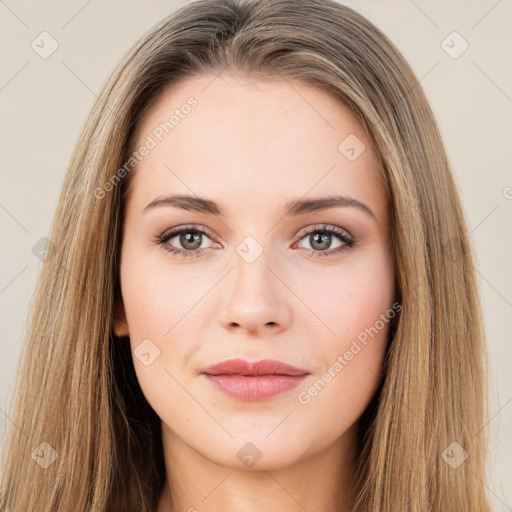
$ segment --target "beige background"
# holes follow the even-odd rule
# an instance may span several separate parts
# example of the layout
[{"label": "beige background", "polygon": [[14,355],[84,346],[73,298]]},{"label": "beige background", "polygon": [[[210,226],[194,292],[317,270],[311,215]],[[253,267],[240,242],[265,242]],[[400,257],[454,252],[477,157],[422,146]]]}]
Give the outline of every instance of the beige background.
[{"label": "beige background", "polygon": [[[188,2],[182,1],[49,1],[43,2],[0,0],[0,32],[2,63],[0,68],[1,156],[0,220],[2,232],[2,250],[0,256],[0,302],[2,323],[0,353],[0,431],[2,440],[9,420],[7,412],[28,309],[41,262],[32,252],[33,247],[48,231],[72,149],[97,94],[115,65],[136,39],[162,18]],[[512,145],[512,4],[510,0],[447,1],[437,0],[413,0],[378,1],[363,0],[346,2],[374,22],[397,44],[420,78],[438,119],[456,174],[478,257],[477,268],[484,307],[490,364],[490,471],[489,492],[497,511],[512,511],[512,373],[510,369],[512,346],[510,337],[512,310]],[[59,43],[56,51],[44,60],[30,45],[45,30]],[[469,46],[458,58],[451,58],[463,48],[465,40]]]}]

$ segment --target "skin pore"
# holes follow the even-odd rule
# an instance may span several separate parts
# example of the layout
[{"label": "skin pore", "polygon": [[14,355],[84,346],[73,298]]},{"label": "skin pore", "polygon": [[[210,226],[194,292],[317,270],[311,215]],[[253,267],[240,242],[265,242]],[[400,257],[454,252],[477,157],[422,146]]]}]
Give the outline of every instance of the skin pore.
[{"label": "skin pore", "polygon": [[[167,480],[157,511],[291,512],[348,511],[352,497],[354,462],[357,452],[357,422],[378,387],[389,331],[389,322],[379,322],[394,304],[394,279],[388,200],[378,160],[367,135],[351,110],[319,88],[299,81],[249,79],[239,75],[209,75],[191,77],[163,93],[137,125],[135,149],[152,138],[156,143],[133,172],[125,208],[121,257],[121,281],[123,320],[116,320],[116,334],[130,337],[136,375],[146,398],[161,419]],[[309,372],[298,387],[263,400],[249,401],[229,396],[215,388],[201,372],[210,365],[233,358],[255,361],[274,358]],[[370,211],[349,202],[310,211],[285,211],[291,201],[343,196],[362,202]],[[149,204],[170,195],[185,195],[217,202],[222,212],[192,210],[192,201],[182,202],[183,208],[165,201]],[[194,108],[181,110],[174,127],[158,139],[154,131],[192,98],[198,102]],[[378,333],[354,345],[361,333],[378,324]],[[136,355],[140,344],[153,361],[147,366]],[[181,226],[189,229],[183,234],[174,234],[158,244],[158,238]],[[187,251],[187,258],[168,249]],[[194,227],[207,233],[194,235]]]}]

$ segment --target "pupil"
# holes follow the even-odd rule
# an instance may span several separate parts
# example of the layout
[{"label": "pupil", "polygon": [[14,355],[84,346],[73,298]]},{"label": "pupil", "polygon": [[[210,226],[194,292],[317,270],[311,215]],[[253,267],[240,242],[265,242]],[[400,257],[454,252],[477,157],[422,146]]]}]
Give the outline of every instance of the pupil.
[{"label": "pupil", "polygon": [[[199,248],[201,244],[201,233],[196,232],[192,233],[187,231],[186,233],[182,233],[180,237],[180,241],[183,247],[189,249],[193,250]],[[189,243],[193,246],[188,245]]]},{"label": "pupil", "polygon": [[316,233],[311,236],[311,245],[314,249],[318,241],[320,246],[316,247],[316,248],[320,250],[329,248],[331,235],[329,234],[320,233]]}]

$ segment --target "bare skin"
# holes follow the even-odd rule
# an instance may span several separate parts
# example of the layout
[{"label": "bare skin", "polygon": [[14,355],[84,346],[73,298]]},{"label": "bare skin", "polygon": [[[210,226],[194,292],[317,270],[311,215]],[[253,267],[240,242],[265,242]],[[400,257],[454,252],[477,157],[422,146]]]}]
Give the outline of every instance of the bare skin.
[{"label": "bare skin", "polygon": [[[390,242],[389,205],[378,160],[364,129],[350,110],[318,88],[300,81],[264,81],[237,76],[207,76],[190,78],[163,94],[138,124],[136,148],[141,146],[160,124],[193,95],[197,103],[136,167],[125,208],[121,265],[121,282],[124,320],[116,321],[116,334],[129,336],[133,353],[145,339],[145,350],[156,356],[149,366],[134,356],[136,374],[146,398],[161,419],[167,480],[156,512],[198,511],[291,512],[348,511],[353,495],[354,462],[358,453],[357,422],[377,389],[389,333],[389,321],[379,321],[394,304],[393,258]],[[234,357],[252,361],[276,359],[308,371],[306,378],[295,388],[265,399],[252,401],[231,397],[214,387],[201,370],[211,365]],[[330,207],[311,212],[284,215],[288,201],[345,195],[362,203],[373,213],[352,205]],[[220,203],[223,215],[188,210],[166,204],[145,209],[154,199],[173,194],[205,198]],[[177,234],[161,245],[154,241],[172,228],[184,226],[208,230],[196,239],[196,245]],[[363,332],[374,325],[380,328],[362,344]],[[187,257],[167,251],[170,247],[187,253]],[[344,146],[338,147],[350,134],[357,136]],[[319,240],[322,226],[333,228]],[[256,256],[250,263],[246,255]]]}]

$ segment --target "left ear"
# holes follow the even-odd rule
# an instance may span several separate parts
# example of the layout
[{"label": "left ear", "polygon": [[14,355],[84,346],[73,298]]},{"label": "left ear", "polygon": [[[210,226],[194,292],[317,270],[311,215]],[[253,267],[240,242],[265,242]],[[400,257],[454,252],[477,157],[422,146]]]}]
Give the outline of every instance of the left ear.
[{"label": "left ear", "polygon": [[126,317],[123,303],[121,299],[117,301],[114,309],[113,330],[116,336],[120,338],[129,336],[128,325],[126,321]]}]

